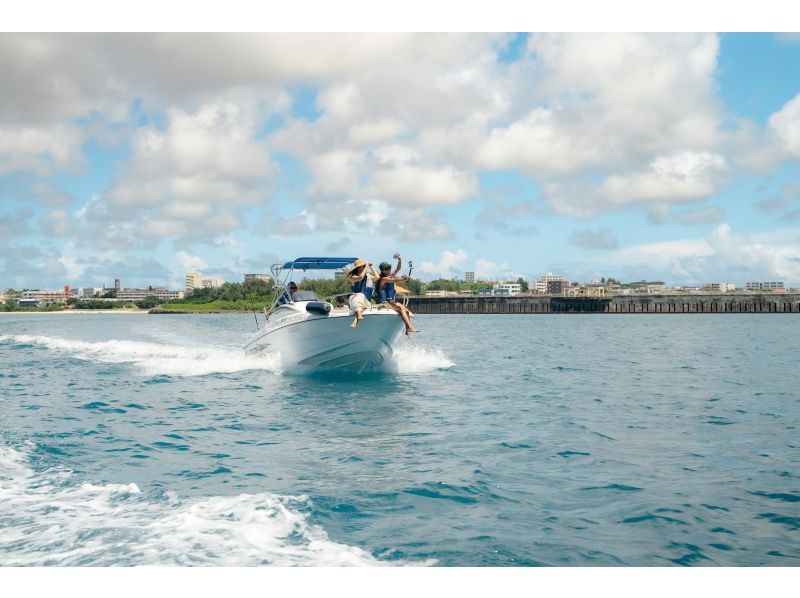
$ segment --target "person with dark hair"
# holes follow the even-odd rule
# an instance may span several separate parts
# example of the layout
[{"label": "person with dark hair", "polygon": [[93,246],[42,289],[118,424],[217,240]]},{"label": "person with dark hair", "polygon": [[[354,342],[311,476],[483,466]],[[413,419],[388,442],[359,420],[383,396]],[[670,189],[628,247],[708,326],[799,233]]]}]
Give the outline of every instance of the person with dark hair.
[{"label": "person with dark hair", "polygon": [[411,323],[409,310],[403,305],[396,301],[396,294],[395,283],[407,281],[409,276],[396,277],[397,272],[401,269],[401,259],[398,253],[394,257],[399,261],[393,273],[391,270],[391,264],[383,261],[379,266],[379,277],[375,284],[375,291],[379,303],[399,313],[406,327],[405,334],[410,339],[412,333],[418,332]]},{"label": "person with dark hair", "polygon": [[281,295],[278,300],[277,305],[288,303],[295,300],[295,293],[297,292],[298,288],[295,282],[291,281],[288,286],[286,290]]}]

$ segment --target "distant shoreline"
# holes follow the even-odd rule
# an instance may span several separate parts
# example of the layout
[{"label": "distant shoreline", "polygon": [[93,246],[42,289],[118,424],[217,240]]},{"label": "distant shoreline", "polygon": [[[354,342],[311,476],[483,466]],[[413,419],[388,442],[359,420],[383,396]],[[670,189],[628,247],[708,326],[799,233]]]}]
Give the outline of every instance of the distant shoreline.
[{"label": "distant shoreline", "polygon": [[149,310],[145,309],[67,309],[63,310],[41,311],[0,311],[0,315],[6,314],[23,315],[28,315],[35,314],[39,315],[56,314],[100,314],[147,314]]}]

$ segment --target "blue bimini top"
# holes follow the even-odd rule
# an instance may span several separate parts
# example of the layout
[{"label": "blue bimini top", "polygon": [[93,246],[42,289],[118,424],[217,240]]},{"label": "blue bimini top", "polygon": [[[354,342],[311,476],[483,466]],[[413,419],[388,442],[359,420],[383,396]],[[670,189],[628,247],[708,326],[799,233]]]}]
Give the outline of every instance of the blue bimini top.
[{"label": "blue bimini top", "polygon": [[355,262],[359,258],[345,257],[301,257],[283,264],[282,269],[286,270],[290,269],[303,270],[334,270],[343,268]]}]

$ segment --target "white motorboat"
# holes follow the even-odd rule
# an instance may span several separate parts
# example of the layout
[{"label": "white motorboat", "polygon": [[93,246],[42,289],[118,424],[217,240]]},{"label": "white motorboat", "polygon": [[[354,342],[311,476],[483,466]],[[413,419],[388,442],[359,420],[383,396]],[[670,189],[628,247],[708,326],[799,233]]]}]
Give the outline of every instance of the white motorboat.
[{"label": "white motorboat", "polygon": [[280,352],[283,367],[288,369],[341,370],[359,373],[379,369],[393,354],[393,345],[404,330],[402,318],[392,309],[374,305],[363,312],[363,319],[356,328],[350,328],[354,317],[349,307],[335,308],[330,302],[321,300],[312,291],[298,291],[290,296],[286,286],[295,271],[322,270],[338,270],[353,264],[357,258],[299,258],[292,261],[272,266],[271,271],[277,287],[276,298],[269,311],[265,311],[266,321],[243,348],[248,352]]}]

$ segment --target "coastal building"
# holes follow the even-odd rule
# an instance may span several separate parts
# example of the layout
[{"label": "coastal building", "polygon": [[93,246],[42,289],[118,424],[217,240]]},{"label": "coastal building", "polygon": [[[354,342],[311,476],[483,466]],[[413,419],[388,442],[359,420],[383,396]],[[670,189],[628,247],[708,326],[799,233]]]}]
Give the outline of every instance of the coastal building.
[{"label": "coastal building", "polygon": [[57,290],[26,290],[22,292],[19,301],[20,305],[48,306],[57,303],[66,303],[67,297],[64,288]]},{"label": "coastal building", "polygon": [[152,286],[145,289],[126,289],[118,291],[116,299],[119,301],[140,301],[150,296],[154,296],[162,300],[168,300],[183,299],[185,295],[184,290],[173,291],[165,288]]},{"label": "coastal building", "polygon": [[564,287],[568,285],[568,281],[565,276],[556,275],[549,273],[545,275],[540,277],[536,279],[535,289],[537,293],[548,293],[548,282],[562,282]]},{"label": "coastal building", "polygon": [[204,277],[202,280],[202,288],[218,288],[222,286],[225,282],[223,279],[214,277]]},{"label": "coastal building", "polygon": [[510,296],[519,294],[521,291],[521,284],[516,282],[506,282],[504,283],[497,283],[493,285],[493,294],[502,296],[505,295]]},{"label": "coastal building", "polygon": [[252,274],[244,274],[244,282],[252,281],[256,281],[256,280],[264,282],[269,282],[271,279],[270,275],[261,273],[256,273]]},{"label": "coastal building", "polygon": [[642,281],[630,283],[625,286],[636,294],[647,294],[647,295],[663,293],[666,289],[666,284],[662,281],[648,281],[642,280]]},{"label": "coastal building", "polygon": [[6,296],[4,292],[2,291],[0,291],[0,304],[5,304]]},{"label": "coastal building", "polygon": [[702,286],[704,291],[713,292],[731,292],[736,290],[736,287],[734,283],[706,283]]},{"label": "coastal building", "polygon": [[604,297],[606,293],[606,286],[601,283],[590,283],[585,286],[585,295],[588,297]]},{"label": "coastal building", "polygon": [[185,283],[185,291],[188,296],[196,289],[207,288],[217,288],[222,286],[226,282],[222,279],[213,277],[206,277],[202,275],[202,273],[193,271],[186,274]]},{"label": "coastal building", "polygon": [[784,288],[784,283],[775,281],[776,282],[746,282],[746,290],[752,290],[756,291],[765,290],[781,289]]},{"label": "coastal building", "polygon": [[475,272],[465,272],[464,275],[464,282],[467,283],[474,283],[475,281]]},{"label": "coastal building", "polygon": [[197,272],[187,272],[185,279],[185,288],[188,293],[192,291],[203,287],[202,282],[203,277],[201,273]]},{"label": "coastal building", "polygon": [[564,280],[548,280],[546,284],[545,293],[551,295],[562,295],[568,287],[568,283]]}]

